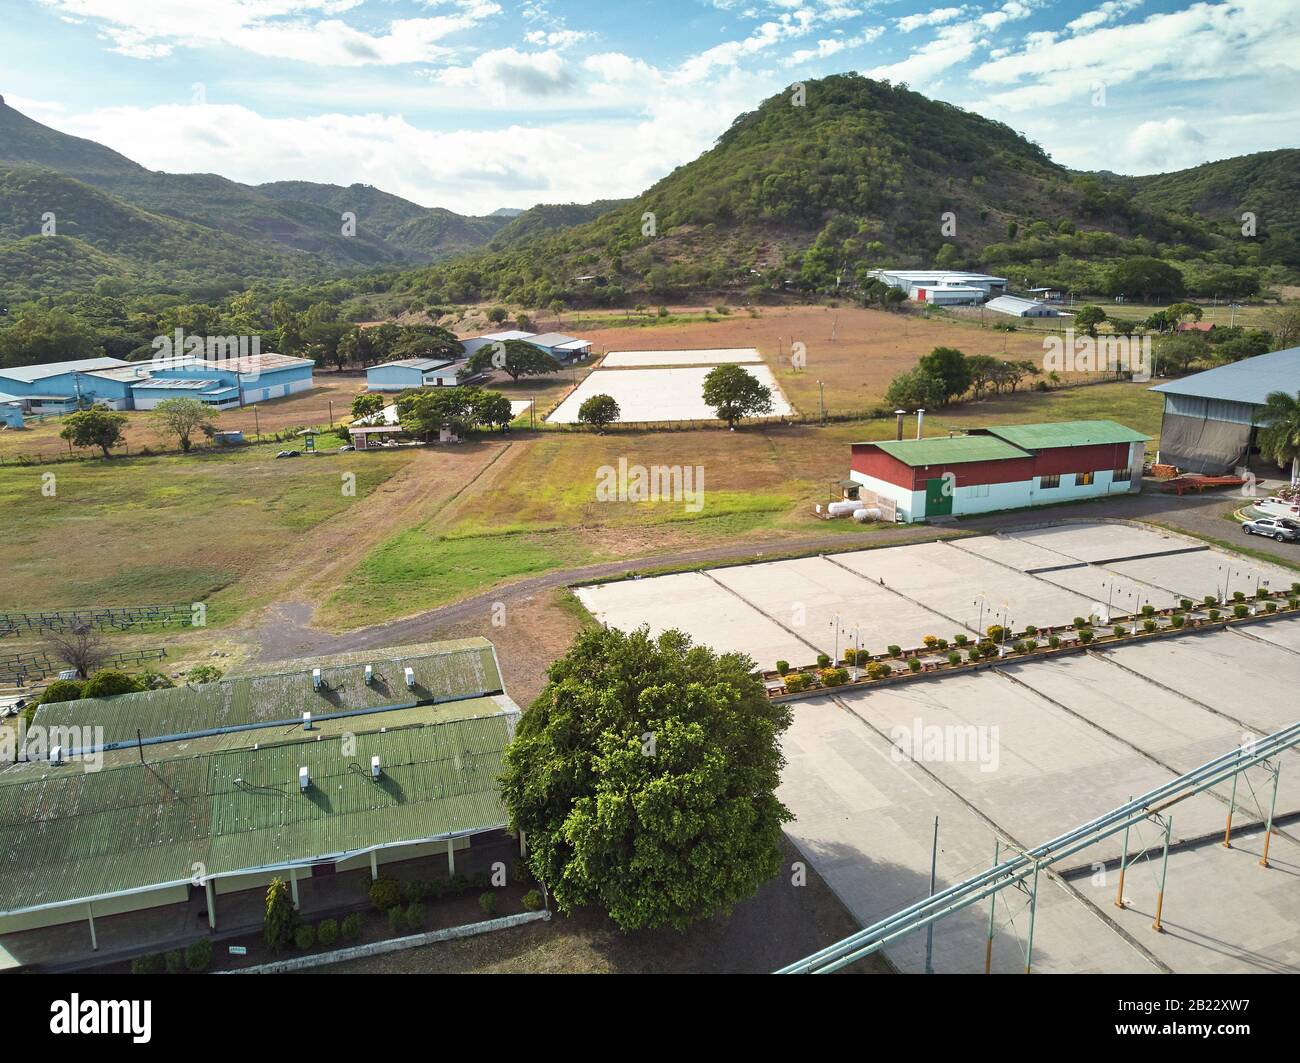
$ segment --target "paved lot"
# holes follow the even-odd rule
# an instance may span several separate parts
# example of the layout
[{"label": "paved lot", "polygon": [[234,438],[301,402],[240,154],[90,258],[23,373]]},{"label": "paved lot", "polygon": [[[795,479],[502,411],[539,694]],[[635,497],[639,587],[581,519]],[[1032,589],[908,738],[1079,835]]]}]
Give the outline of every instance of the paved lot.
[{"label": "paved lot", "polygon": [[[1250,626],[1249,632],[1206,632],[1062,658],[1011,663],[981,673],[950,676],[797,703],[785,745],[788,762],[780,793],[797,818],[786,831],[864,926],[926,895],[934,817],[939,816],[938,887],[944,888],[990,865],[996,835],[1025,847],[1041,843],[1238,745],[1246,738],[1295,721],[1295,700],[1242,697],[1256,681],[1282,691],[1300,684],[1300,653],[1284,646],[1300,640],[1300,622],[1289,618]],[[1171,807],[1174,846],[1169,859],[1162,934],[1153,931],[1161,832],[1149,822],[1131,832],[1123,911],[1114,905],[1122,837],[1115,836],[1065,860],[1057,868],[1066,881],[1043,881],[1035,933],[1035,971],[1300,971],[1300,846],[1287,818],[1300,813],[1300,757],[1283,757],[1275,815],[1284,821],[1272,839],[1269,869],[1258,866],[1273,777],[1257,767],[1240,781],[1235,795],[1233,848],[1220,844],[1232,787],[1191,797]],[[935,935],[936,970],[982,971],[988,909],[983,903],[939,922]],[[994,970],[1021,970],[1027,915],[1023,895],[1006,890],[998,903]],[[924,931],[888,946],[888,958],[906,972],[924,967]]]},{"label": "paved lot", "polygon": [[601,368],[662,367],[697,365],[713,366],[731,363],[744,364],[762,362],[762,357],[755,348],[712,348],[714,349],[611,351],[601,360]]},{"label": "paved lot", "polygon": [[[704,379],[711,370],[709,366],[690,367],[625,369],[597,369],[587,376],[546,419],[551,423],[576,424],[580,407],[586,399],[599,394],[611,395],[619,405],[621,422],[716,421],[714,410],[703,401]],[[772,391],[773,400],[770,415],[783,416],[793,412],[770,369],[764,364],[746,365],[747,371]]]}]

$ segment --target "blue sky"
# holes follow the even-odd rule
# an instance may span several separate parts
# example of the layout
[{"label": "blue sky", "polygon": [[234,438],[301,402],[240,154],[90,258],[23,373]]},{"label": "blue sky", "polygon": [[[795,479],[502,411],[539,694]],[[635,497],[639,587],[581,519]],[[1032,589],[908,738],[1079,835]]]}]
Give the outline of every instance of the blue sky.
[{"label": "blue sky", "polygon": [[1139,174],[1300,142],[1300,4],[1295,0],[993,0],[920,6],[910,0],[524,0],[5,0],[6,63],[0,89],[10,104],[57,128],[104,142],[155,170],[216,173],[247,182],[289,179],[369,183],[422,203],[467,212],[631,195],[707,148],[734,116],[794,82],[850,69],[891,80],[1008,123],[1068,166]]}]

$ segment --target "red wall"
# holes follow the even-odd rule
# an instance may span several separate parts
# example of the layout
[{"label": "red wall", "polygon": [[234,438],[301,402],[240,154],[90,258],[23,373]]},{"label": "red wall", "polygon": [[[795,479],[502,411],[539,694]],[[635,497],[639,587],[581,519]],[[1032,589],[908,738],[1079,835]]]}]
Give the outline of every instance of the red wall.
[{"label": "red wall", "polygon": [[1039,476],[1056,474],[1108,470],[1122,468],[1128,466],[1130,443],[1083,446],[1061,447],[1039,450],[1033,472]]},{"label": "red wall", "polygon": [[936,464],[925,467],[912,468],[871,444],[853,444],[852,449],[851,470],[912,490],[924,490],[927,479],[943,478],[945,473],[951,471],[956,478],[956,487],[998,483],[1019,482],[1030,479],[1035,474],[1033,458],[1014,458],[950,464]]}]

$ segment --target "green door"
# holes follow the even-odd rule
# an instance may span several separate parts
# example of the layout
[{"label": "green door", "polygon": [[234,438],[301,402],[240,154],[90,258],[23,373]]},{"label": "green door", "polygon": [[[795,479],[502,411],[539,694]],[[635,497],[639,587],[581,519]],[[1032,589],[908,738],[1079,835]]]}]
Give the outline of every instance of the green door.
[{"label": "green door", "polygon": [[953,500],[952,494],[944,490],[945,481],[942,477],[926,480],[926,509],[925,516],[929,517],[952,514]]}]

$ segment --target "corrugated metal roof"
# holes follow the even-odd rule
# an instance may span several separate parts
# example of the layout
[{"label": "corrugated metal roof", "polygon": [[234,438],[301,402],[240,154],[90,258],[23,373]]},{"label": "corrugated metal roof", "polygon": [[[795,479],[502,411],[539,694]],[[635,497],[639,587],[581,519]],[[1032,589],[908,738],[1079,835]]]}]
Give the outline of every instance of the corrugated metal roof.
[{"label": "corrugated metal roof", "polygon": [[994,437],[981,435],[925,438],[919,440],[879,441],[871,443],[898,460],[912,467],[1022,458],[1030,457],[1025,452],[1010,444]]},{"label": "corrugated metal roof", "polygon": [[[229,678],[196,686],[187,685],[104,698],[91,698],[40,706],[32,723],[45,727],[103,727],[105,745],[136,740],[137,728],[145,738],[170,735],[191,735],[225,728],[299,721],[304,711],[319,715],[360,710],[397,708],[501,693],[502,683],[491,642],[473,638],[441,647],[435,644],[421,652],[398,655],[388,651],[303,662],[293,671]],[[313,688],[312,667],[321,667],[321,690]],[[404,676],[406,666],[413,670],[415,687],[407,689]],[[365,664],[375,667],[372,684],[364,683]]]},{"label": "corrugated metal roof", "polygon": [[1231,363],[1155,386],[1150,391],[1263,405],[1271,392],[1280,391],[1293,395],[1300,391],[1300,347],[1292,347]]},{"label": "corrugated metal roof", "polygon": [[1059,447],[1127,443],[1147,441],[1149,437],[1111,420],[1081,420],[1065,422],[1056,422],[988,427],[976,430],[997,437],[1026,450],[1038,450]]},{"label": "corrugated metal roof", "polygon": [[[498,793],[503,751],[511,738],[517,714],[510,713],[393,730],[354,734],[355,749],[346,749],[340,736],[253,749],[240,749],[18,781],[0,773],[0,914],[274,866],[331,858],[384,846],[499,828],[507,819]],[[304,794],[298,787],[298,770],[307,766],[312,784]],[[383,774],[374,782],[369,767],[372,755],[379,755]]]},{"label": "corrugated metal roof", "polygon": [[88,372],[94,370],[124,366],[129,363],[121,359],[104,356],[94,358],[19,367],[7,367],[0,370],[0,379],[5,378],[28,383],[73,372]]}]

